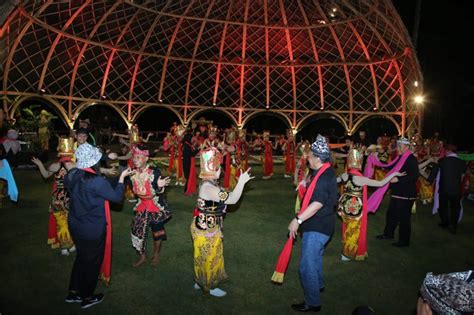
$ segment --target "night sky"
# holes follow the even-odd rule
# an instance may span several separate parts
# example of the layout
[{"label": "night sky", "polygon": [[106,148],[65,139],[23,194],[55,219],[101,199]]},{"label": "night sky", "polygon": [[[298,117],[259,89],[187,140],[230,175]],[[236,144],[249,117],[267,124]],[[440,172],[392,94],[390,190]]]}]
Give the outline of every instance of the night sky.
[{"label": "night sky", "polygon": [[[426,1],[422,1],[419,36],[418,37],[417,54],[424,77],[424,90],[426,98],[423,133],[425,137],[430,137],[436,129],[446,141],[454,143],[462,149],[473,149],[474,145],[473,137],[474,117],[474,80],[472,75],[474,70],[472,58],[474,55],[473,50],[467,47],[472,45],[474,25],[474,13],[467,5],[473,1]],[[394,3],[411,36],[413,31],[416,1],[394,0]]]}]

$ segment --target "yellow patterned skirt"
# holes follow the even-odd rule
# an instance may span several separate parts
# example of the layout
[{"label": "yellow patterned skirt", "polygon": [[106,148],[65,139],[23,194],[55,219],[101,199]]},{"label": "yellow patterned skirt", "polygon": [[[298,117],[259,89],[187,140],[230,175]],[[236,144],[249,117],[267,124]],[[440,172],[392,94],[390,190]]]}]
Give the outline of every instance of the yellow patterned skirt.
[{"label": "yellow patterned skirt", "polygon": [[217,287],[219,283],[227,279],[227,275],[224,268],[223,245],[223,235],[219,226],[206,230],[201,230],[195,226],[195,220],[193,220],[190,228],[193,241],[194,255],[194,266],[195,282],[201,287],[204,292],[208,292],[213,288]]},{"label": "yellow patterned skirt", "polygon": [[238,168],[235,166],[231,165],[230,170],[230,180],[229,189],[232,190],[234,189],[237,183],[238,179],[237,174]]},{"label": "yellow patterned skirt", "polygon": [[374,179],[378,181],[380,181],[384,179],[386,175],[387,172],[384,169],[376,167],[375,170]]},{"label": "yellow patterned skirt", "polygon": [[57,225],[57,238],[59,241],[60,247],[63,249],[71,248],[74,244],[68,227],[68,211],[66,210],[62,210],[53,212]]},{"label": "yellow patterned skirt", "polygon": [[342,239],[342,252],[344,256],[354,260],[361,260],[365,259],[366,255],[361,256],[357,256],[358,245],[359,241],[361,220],[359,219],[349,219],[342,217],[345,225],[345,230]]},{"label": "yellow patterned skirt", "polygon": [[362,198],[348,194],[344,194],[339,198],[338,210],[343,222],[342,249],[342,253],[344,256],[353,260],[364,260],[367,256],[367,252],[358,254],[361,232],[361,227],[363,211],[363,207]]},{"label": "yellow patterned skirt", "polygon": [[420,176],[419,178],[420,182],[420,192],[419,190],[420,200],[422,201],[426,201],[431,202],[433,198],[433,185],[428,182],[425,178]]}]

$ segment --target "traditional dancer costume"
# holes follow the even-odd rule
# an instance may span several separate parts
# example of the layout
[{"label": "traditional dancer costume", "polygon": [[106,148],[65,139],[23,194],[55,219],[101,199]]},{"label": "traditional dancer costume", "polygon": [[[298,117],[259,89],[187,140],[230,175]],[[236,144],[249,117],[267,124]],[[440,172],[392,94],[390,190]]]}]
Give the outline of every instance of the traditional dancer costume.
[{"label": "traditional dancer costume", "polygon": [[263,179],[269,179],[272,175],[273,177],[273,160],[272,156],[273,146],[272,142],[269,139],[270,134],[268,131],[264,131],[263,135],[264,141],[264,154],[262,159],[263,161]]},{"label": "traditional dancer costume", "polygon": [[[377,158],[380,162],[385,164],[389,162],[390,162],[390,155],[386,147],[384,147],[381,145],[377,145]],[[374,175],[375,180],[379,181],[385,178],[386,174],[387,173],[385,169],[378,167],[376,168],[375,169],[375,177]]]},{"label": "traditional dancer costume", "polygon": [[170,175],[172,174],[174,169],[175,153],[175,138],[173,134],[169,132],[166,136],[163,141],[163,150],[168,153],[169,157],[168,160],[168,168],[167,170]]},{"label": "traditional dancer costume", "polygon": [[367,216],[368,212],[367,205],[367,186],[359,186],[354,183],[353,176],[363,176],[360,172],[362,165],[363,156],[361,152],[355,149],[349,151],[347,163],[348,169],[348,179],[345,184],[343,193],[339,199],[338,208],[338,212],[341,217],[343,222],[342,229],[342,253],[344,257],[355,260],[364,260],[367,256],[367,243],[366,239],[367,227]]},{"label": "traditional dancer costume", "polygon": [[300,182],[306,179],[306,178],[309,173],[309,168],[307,165],[307,157],[310,152],[311,145],[307,140],[299,146],[299,150],[301,154],[301,156],[298,162],[298,166],[295,172],[295,179],[294,184],[298,187],[296,200],[295,205],[295,213],[298,213],[301,207],[301,203],[303,199],[306,189],[303,185],[299,185]]},{"label": "traditional dancer costume", "polygon": [[[221,189],[219,196],[219,202],[198,198],[196,207],[194,210],[194,217],[191,226],[191,233],[193,241],[194,251],[194,262],[195,282],[206,292],[215,287],[221,282],[227,279],[227,275],[224,268],[223,245],[223,234],[222,229],[226,206],[225,202],[229,196],[229,193]],[[220,167],[222,156],[220,152],[215,148],[210,148],[201,153],[200,161],[201,171],[199,177],[205,181],[209,182],[218,187],[212,180],[216,175]]]},{"label": "traditional dancer costume", "polygon": [[290,178],[294,176],[294,174],[296,167],[296,146],[292,130],[288,130],[287,135],[287,139],[283,147],[285,158],[285,177]]},{"label": "traditional dancer costume", "polygon": [[64,185],[64,178],[68,171],[65,163],[72,163],[74,140],[73,138],[59,138],[58,153],[59,158],[58,162],[54,163],[46,170],[40,160],[34,160],[34,162],[38,166],[44,178],[53,176],[53,186],[51,202],[49,210],[48,238],[47,242],[53,249],[60,248],[63,255],[69,255],[69,251],[74,251],[75,249],[68,225],[68,217],[70,205],[69,194]]},{"label": "traditional dancer costume", "polygon": [[211,148],[201,152],[200,161],[201,170],[199,177],[203,180],[199,190],[199,196],[190,229],[193,241],[194,253],[194,276],[196,289],[202,289],[204,293],[209,293],[214,296],[221,297],[227,294],[216,286],[221,282],[228,278],[224,268],[223,245],[223,221],[226,211],[226,204],[236,204],[240,198],[246,182],[252,178],[248,172],[242,173],[237,184],[235,189],[231,192],[224,191],[216,182],[220,174],[220,165],[223,157],[217,148]]},{"label": "traditional dancer costume", "polygon": [[235,143],[236,134],[236,130],[230,130],[227,134],[227,144],[224,145],[225,150],[224,159],[224,164],[225,168],[224,173],[224,179],[223,188],[232,190],[235,186],[237,182],[237,179],[240,173],[239,166],[237,162],[237,147]]},{"label": "traditional dancer costume", "polygon": [[242,172],[248,169],[248,151],[249,147],[247,142],[246,139],[246,130],[244,129],[240,129],[239,132],[239,137],[236,144],[237,146],[237,153],[236,155],[237,161],[240,166],[240,168],[241,172]]},{"label": "traditional dancer costume", "polygon": [[184,186],[185,186],[186,178],[185,180],[183,169],[183,146],[182,139],[184,135],[185,130],[184,126],[180,125],[179,125],[174,129],[176,130],[174,146],[175,157],[174,162],[175,175],[176,179],[175,185]]},{"label": "traditional dancer costume", "polygon": [[[419,198],[422,203],[425,204],[433,201],[434,188],[434,184],[429,182],[423,175],[418,178],[419,192]],[[426,161],[422,163],[424,159],[428,154],[429,149],[427,141],[423,144],[421,144],[416,147],[416,151],[415,155],[419,163],[420,168],[421,164],[426,164]],[[421,168],[420,169],[420,174],[423,174],[422,170],[425,171],[424,169],[430,169],[431,163],[426,166]]]},{"label": "traditional dancer costume", "polygon": [[[148,228],[150,227],[153,233],[153,238],[155,243],[166,239],[166,233],[164,227],[165,222],[171,217],[171,212],[163,196],[164,187],[158,187],[158,180],[160,179],[161,173],[158,168],[153,169],[146,165],[142,168],[137,168],[135,173],[131,178],[134,193],[138,196],[139,200],[134,209],[134,217],[132,221],[131,232],[132,245],[137,251],[139,255],[144,255],[145,253]],[[133,147],[134,160],[137,155],[147,159],[149,155],[148,150],[141,150],[137,147]]]}]

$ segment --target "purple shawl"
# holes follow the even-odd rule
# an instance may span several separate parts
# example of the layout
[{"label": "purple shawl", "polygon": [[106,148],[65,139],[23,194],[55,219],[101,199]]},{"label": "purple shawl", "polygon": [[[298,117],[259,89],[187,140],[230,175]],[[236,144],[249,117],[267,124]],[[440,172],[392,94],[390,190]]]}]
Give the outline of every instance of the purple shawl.
[{"label": "purple shawl", "polygon": [[[383,186],[379,188],[372,194],[368,200],[368,211],[374,213],[378,208],[390,184],[391,183],[388,183]],[[410,151],[406,151],[401,157],[394,160],[394,161],[390,163],[390,165],[394,163],[395,162],[397,162],[393,168],[387,173],[387,176],[395,172],[398,172],[402,168],[405,163],[407,159],[411,154],[411,152]]]},{"label": "purple shawl", "polygon": [[367,159],[366,165],[364,171],[364,176],[370,178],[372,178],[374,172],[374,168],[375,166],[380,167],[390,167],[394,165],[399,159],[399,156],[392,161],[390,163],[386,164],[383,163],[378,160],[375,154],[370,154]]}]

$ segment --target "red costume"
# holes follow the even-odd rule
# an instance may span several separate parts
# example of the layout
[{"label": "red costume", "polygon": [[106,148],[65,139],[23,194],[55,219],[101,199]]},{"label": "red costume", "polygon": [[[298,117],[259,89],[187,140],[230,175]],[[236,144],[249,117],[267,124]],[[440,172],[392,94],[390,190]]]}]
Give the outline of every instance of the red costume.
[{"label": "red costume", "polygon": [[285,144],[285,175],[289,176],[293,176],[296,168],[296,145],[292,136],[287,139],[287,140]]},{"label": "red costume", "polygon": [[268,138],[269,134],[265,136],[264,137],[264,147],[263,168],[263,176],[264,178],[268,178],[272,176],[273,174],[273,160],[272,156],[273,146],[272,142],[268,140]]}]

